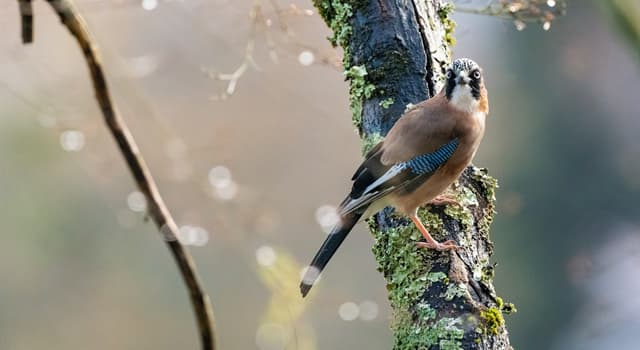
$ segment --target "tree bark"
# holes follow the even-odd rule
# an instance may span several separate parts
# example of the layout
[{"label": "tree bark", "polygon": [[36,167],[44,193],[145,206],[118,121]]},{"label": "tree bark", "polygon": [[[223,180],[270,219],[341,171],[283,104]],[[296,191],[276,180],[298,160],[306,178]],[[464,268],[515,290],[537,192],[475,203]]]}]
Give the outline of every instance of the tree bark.
[{"label": "tree bark", "polygon": [[[496,295],[493,285],[493,266],[489,261],[494,247],[489,238],[489,227],[494,214],[496,180],[487,175],[487,170],[470,166],[449,192],[460,205],[428,206],[420,210],[419,215],[437,240],[454,239],[462,249],[450,252],[439,252],[417,248],[415,244],[422,236],[410,221],[387,208],[367,221],[376,241],[372,251],[386,280],[393,314],[394,349],[511,349],[502,313],[515,311],[513,304],[506,304]],[[330,42],[344,49],[343,65],[350,84],[350,96],[353,120],[361,135],[365,151],[380,141],[410,104],[415,104],[436,94],[443,84],[443,75],[451,60],[450,48],[454,24],[449,17],[452,7],[441,0],[313,0],[316,7],[333,32]]]}]

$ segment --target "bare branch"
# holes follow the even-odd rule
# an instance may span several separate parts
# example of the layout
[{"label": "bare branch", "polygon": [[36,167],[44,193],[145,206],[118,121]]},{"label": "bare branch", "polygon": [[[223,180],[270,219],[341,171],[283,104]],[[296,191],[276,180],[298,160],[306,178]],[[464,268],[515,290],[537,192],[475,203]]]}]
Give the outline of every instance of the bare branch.
[{"label": "bare branch", "polygon": [[165,204],[160,194],[157,186],[148,168],[128,127],[112,101],[104,73],[102,68],[100,55],[90,35],[85,22],[78,12],[71,0],[47,0],[58,15],[63,23],[75,38],[81,48],[91,74],[95,95],[106,123],[120,150],[136,182],[139,189],[144,195],[148,204],[148,214],[162,234],[164,239],[174,258],[189,292],[193,309],[197,320],[203,350],[212,350],[216,349],[212,305],[199,280],[194,262],[188,251],[178,240],[178,227]]},{"label": "bare branch", "polygon": [[251,25],[249,33],[249,37],[245,49],[244,58],[238,67],[232,73],[220,73],[205,67],[202,67],[202,71],[206,73],[211,79],[223,81],[227,81],[227,86],[224,92],[210,97],[214,100],[225,99],[234,93],[239,80],[249,68],[259,69],[253,58],[258,23],[257,19],[261,6],[261,0],[255,0],[250,13]]},{"label": "bare branch", "polygon": [[508,20],[512,20],[517,30],[523,30],[526,26],[526,22],[537,22],[542,24],[544,30],[549,30],[552,22],[560,16],[564,15],[566,11],[566,0],[501,0],[496,2],[490,1],[483,7],[479,8],[456,6],[456,12],[484,15],[492,16]]},{"label": "bare branch", "polygon": [[283,44],[289,44],[289,48],[278,46],[272,32],[273,20],[266,15],[263,3],[264,0],[255,0],[249,13],[250,27],[247,42],[245,46],[243,59],[232,73],[222,73],[206,67],[200,69],[213,80],[228,82],[225,91],[211,97],[212,100],[224,100],[235,92],[238,82],[250,68],[260,71],[254,57],[256,43],[259,33],[264,34],[264,39],[272,61],[278,64],[278,48],[290,56],[296,56],[305,51],[313,57],[311,61],[340,70],[342,69],[341,58],[337,55],[324,54],[318,49],[306,43],[292,30],[287,21],[286,16],[311,16],[315,13],[309,9],[302,9],[293,4],[287,7],[281,7],[277,0],[268,0],[277,21],[277,26],[283,37]]}]

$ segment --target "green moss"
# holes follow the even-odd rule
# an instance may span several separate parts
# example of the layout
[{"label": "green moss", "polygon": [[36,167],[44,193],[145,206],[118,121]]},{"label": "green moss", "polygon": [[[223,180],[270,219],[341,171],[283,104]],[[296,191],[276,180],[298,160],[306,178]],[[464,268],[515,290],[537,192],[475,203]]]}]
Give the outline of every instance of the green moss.
[{"label": "green moss", "polygon": [[364,155],[368,153],[371,149],[384,139],[384,138],[385,137],[378,133],[372,133],[374,134],[369,134],[365,135],[362,141],[362,154]]},{"label": "green moss", "polygon": [[479,230],[483,237],[488,238],[489,232],[489,228],[493,220],[493,218],[496,212],[495,209],[496,191],[499,186],[496,179],[488,175],[487,169],[483,168],[474,168],[473,169],[472,177],[482,184],[483,192],[482,194],[488,202],[480,221],[478,222]]},{"label": "green moss", "polygon": [[334,15],[329,25],[333,33],[331,37],[329,37],[329,41],[335,46],[337,45],[344,48],[348,46],[349,40],[352,33],[352,28],[349,21],[353,14],[351,5],[347,3],[338,1],[333,1],[333,5]]},{"label": "green moss", "polygon": [[[436,240],[440,240],[445,238],[443,233],[445,229],[444,228],[444,224],[442,220],[439,215],[428,210],[422,209],[418,211],[418,216],[419,218],[429,231],[429,232]],[[417,239],[421,238],[417,235]]]},{"label": "green moss", "polygon": [[496,297],[495,300],[496,300],[497,308],[501,310],[504,314],[509,314],[517,312],[517,310],[514,304],[512,303],[505,303],[501,297]]},{"label": "green moss", "polygon": [[[385,63],[377,69],[371,76],[371,80],[375,82],[381,82],[383,81],[388,82],[397,79],[401,79],[406,77],[407,66],[412,62],[406,55],[406,52],[404,53],[397,50],[390,49],[381,53],[380,61]],[[392,91],[386,91],[388,95],[392,96],[396,94]]]},{"label": "green moss", "polygon": [[446,274],[443,272],[438,272],[440,271],[436,272],[431,272],[426,276],[426,280],[430,282],[430,283],[441,282],[447,283],[448,282],[448,278]]},{"label": "green moss", "polygon": [[421,303],[417,305],[416,310],[416,315],[419,320],[426,321],[433,319],[435,319],[436,315],[436,310],[432,308],[429,304],[425,303]]},{"label": "green moss", "polygon": [[458,340],[442,339],[444,340],[440,340],[439,346],[441,350],[455,350],[462,349],[462,345],[460,341]]},{"label": "green moss", "polygon": [[361,130],[361,121],[363,100],[371,97],[375,89],[374,85],[367,82],[366,77],[368,73],[364,65],[351,66],[347,71],[344,72],[346,79],[350,81],[350,105],[352,112],[352,120],[357,129]]},{"label": "green moss", "polygon": [[502,313],[509,314],[516,313],[517,311],[517,309],[514,303],[508,302],[509,303],[505,303],[503,307],[500,309],[504,312]]},{"label": "green moss", "polygon": [[404,327],[396,330],[394,340],[394,349],[428,349],[436,346],[444,350],[462,350],[462,346],[461,341],[464,336],[464,330],[462,329],[460,320],[448,317],[444,317],[434,322],[430,320],[423,321],[419,321],[415,327]]},{"label": "green moss", "polygon": [[359,131],[361,130],[361,120],[363,99],[370,98],[376,87],[364,79],[367,74],[365,65],[352,66],[351,54],[349,46],[353,29],[350,22],[353,16],[355,9],[364,4],[363,0],[313,0],[314,4],[325,21],[333,33],[328,39],[333,46],[338,46],[342,47],[344,52],[343,59],[343,66],[346,78],[350,83],[350,104],[353,122]]},{"label": "green moss", "polygon": [[330,24],[331,16],[331,1],[329,0],[313,0],[313,4],[317,9],[319,14],[323,19],[328,26]]},{"label": "green moss", "polygon": [[473,225],[474,221],[473,216],[471,212],[466,206],[456,205],[447,205],[444,210],[445,214],[458,221],[463,225],[463,230],[469,228]]},{"label": "green moss", "polygon": [[413,244],[416,240],[415,230],[412,224],[402,227],[391,229],[385,232],[373,230],[376,242],[373,248],[374,253],[378,260],[379,270],[386,274],[389,293],[389,299],[394,309],[408,311],[411,305],[415,305],[428,286],[427,275],[430,269],[429,265],[424,263],[424,252]]},{"label": "green moss", "polygon": [[394,99],[393,97],[389,97],[385,99],[384,99],[379,102],[379,104],[382,108],[387,109],[394,103]]},{"label": "green moss", "polygon": [[353,15],[352,1],[326,0],[314,0],[313,2],[321,16],[333,33],[328,39],[333,46],[339,46],[345,49],[348,45],[349,40],[352,33],[352,28],[349,21]]},{"label": "green moss", "polygon": [[456,198],[459,203],[463,206],[476,206],[479,204],[478,199],[475,194],[470,188],[463,186],[456,193]]},{"label": "green moss", "polygon": [[438,10],[438,14],[443,24],[445,32],[445,40],[450,47],[454,46],[456,42],[454,35],[454,32],[456,25],[455,21],[452,20],[450,16],[453,11],[454,11],[455,7],[453,3],[446,3]]},{"label": "green moss", "polygon": [[483,188],[485,192],[484,195],[491,203],[491,204],[495,201],[496,197],[496,189],[499,187],[496,179],[488,175],[488,170],[485,168],[480,168],[474,167],[473,170],[472,177],[483,184]]},{"label": "green moss", "polygon": [[[394,312],[393,328],[394,332],[394,349],[425,349],[436,346],[442,349],[456,350],[461,349],[461,341],[464,335],[464,330],[461,326],[462,322],[457,319],[446,317],[437,318],[437,310],[430,305],[420,301],[424,293],[436,283],[445,285],[450,283],[449,278],[446,273],[439,271],[431,271],[431,267],[425,258],[425,254],[433,254],[427,250],[421,249],[412,244],[420,239],[421,235],[412,224],[382,232],[374,228],[374,220],[368,220],[376,241],[373,250],[378,262],[380,271],[384,272],[388,283],[389,299]],[[442,223],[438,216],[423,210],[421,214],[425,223],[431,227],[442,227]],[[449,293],[458,294],[453,288]]]},{"label": "green moss", "polygon": [[504,319],[501,311],[496,307],[492,307],[480,312],[480,316],[483,321],[485,330],[490,334],[497,335],[500,329],[504,324]]},{"label": "green moss", "polygon": [[410,73],[411,61],[406,52],[401,52],[397,50],[390,49],[379,53],[375,60],[378,62],[385,62],[382,64],[376,64],[374,69],[370,72],[368,79],[369,82],[377,86],[385,86],[385,88],[378,91],[377,96],[384,98],[392,97],[398,95],[399,91],[395,91],[398,84],[394,82],[404,80]]},{"label": "green moss", "polygon": [[459,297],[465,297],[467,294],[467,289],[464,283],[451,283],[449,284],[448,284],[447,288],[444,294],[442,295],[446,302],[447,301],[451,301],[456,298]]},{"label": "green moss", "polygon": [[413,224],[381,232],[375,229],[372,230],[376,239],[373,249],[374,254],[378,261],[378,269],[385,274],[390,303],[393,309],[399,312],[398,316],[409,313],[412,306],[418,304],[425,291],[434,283],[448,283],[448,276],[442,272],[433,272],[430,265],[426,263],[425,254],[432,254],[426,250],[418,248],[415,244],[421,236]]},{"label": "green moss", "polygon": [[481,281],[488,283],[492,283],[493,279],[495,275],[495,264],[491,265],[486,260],[482,260],[481,263],[482,263],[481,276]]}]

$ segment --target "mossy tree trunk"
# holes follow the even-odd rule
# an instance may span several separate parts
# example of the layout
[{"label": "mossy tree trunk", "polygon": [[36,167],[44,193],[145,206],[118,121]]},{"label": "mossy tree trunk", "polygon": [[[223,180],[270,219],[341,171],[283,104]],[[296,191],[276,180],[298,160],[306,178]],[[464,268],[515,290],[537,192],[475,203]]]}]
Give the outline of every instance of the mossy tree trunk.
[{"label": "mossy tree trunk", "polygon": [[[376,242],[373,249],[380,270],[384,275],[393,312],[394,349],[511,349],[502,313],[513,311],[513,306],[502,302],[496,295],[492,283],[494,269],[489,260],[493,249],[488,228],[493,218],[496,182],[483,169],[469,167],[458,182],[452,186],[451,193],[461,205],[428,206],[418,213],[437,240],[454,239],[462,248],[454,252],[439,252],[416,248],[415,244],[422,236],[408,219],[395,215],[389,207],[368,221]],[[388,131],[409,105],[417,103],[436,94],[442,86],[443,74],[451,59],[450,48],[454,23],[448,18],[452,8],[441,0],[314,0],[315,5],[333,32],[331,42],[342,47],[345,53],[343,62],[346,76],[350,84],[350,99],[354,122],[362,137],[364,150],[376,144]]]}]

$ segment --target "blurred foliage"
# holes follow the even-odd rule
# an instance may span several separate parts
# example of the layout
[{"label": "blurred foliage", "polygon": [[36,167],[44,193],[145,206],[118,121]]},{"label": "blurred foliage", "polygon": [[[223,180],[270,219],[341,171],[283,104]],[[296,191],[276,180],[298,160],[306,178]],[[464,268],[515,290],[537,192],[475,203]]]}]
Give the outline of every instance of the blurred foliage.
[{"label": "blurred foliage", "polygon": [[629,45],[636,53],[638,59],[640,59],[640,2],[633,0],[611,0],[607,1],[599,1],[598,3],[603,9],[609,17],[612,25],[616,27],[627,41]]},{"label": "blurred foliage", "polygon": [[[272,345],[266,348],[283,348],[290,344],[295,344],[295,349],[306,350],[316,350],[315,339],[312,327],[306,322],[302,322],[301,318],[309,302],[299,297],[299,283],[302,266],[289,254],[283,250],[277,250],[261,264],[258,271],[260,278],[271,293],[271,299],[262,319],[262,326],[266,331],[262,332],[263,341]],[[281,331],[273,331],[274,328]],[[274,249],[269,247],[265,249]]]}]

